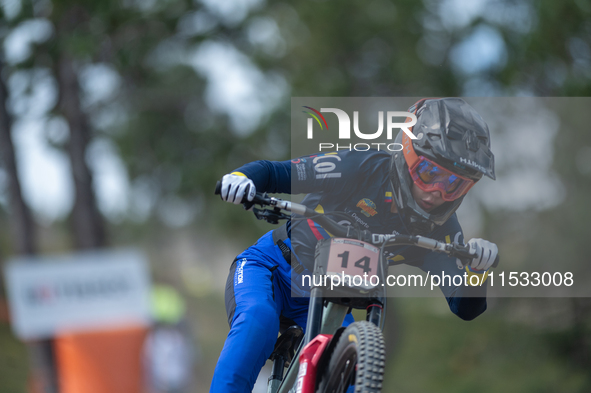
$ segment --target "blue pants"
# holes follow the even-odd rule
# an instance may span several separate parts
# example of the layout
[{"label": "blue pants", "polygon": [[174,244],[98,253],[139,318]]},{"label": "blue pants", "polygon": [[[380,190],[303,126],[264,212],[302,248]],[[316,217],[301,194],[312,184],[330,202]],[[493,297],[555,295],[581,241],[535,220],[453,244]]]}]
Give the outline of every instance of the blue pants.
[{"label": "blue pants", "polygon": [[226,287],[226,308],[231,328],[218,361],[210,389],[211,393],[251,392],[259,372],[272,352],[277,338],[280,314],[291,319],[305,329],[309,298],[292,298],[290,287],[284,283],[289,281],[289,266],[283,257],[278,247],[273,243],[270,231],[254,245],[238,256],[231,267]]},{"label": "blue pants", "polygon": [[[309,302],[309,297],[292,297],[291,288],[291,268],[282,255],[278,247],[273,243],[270,231],[255,244],[238,256],[232,265],[226,286],[226,310],[231,328],[218,361],[210,389],[210,393],[239,393],[251,392],[261,369],[272,352],[277,338],[280,316],[288,318],[305,329]],[[348,315],[348,323],[353,319]]]}]

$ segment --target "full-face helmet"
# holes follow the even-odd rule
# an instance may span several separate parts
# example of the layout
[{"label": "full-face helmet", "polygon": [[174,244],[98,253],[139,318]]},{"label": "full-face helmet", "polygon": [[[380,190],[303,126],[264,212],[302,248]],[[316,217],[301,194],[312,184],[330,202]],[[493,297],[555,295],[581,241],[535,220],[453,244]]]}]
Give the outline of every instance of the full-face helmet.
[{"label": "full-face helmet", "polygon": [[[392,157],[390,177],[392,184],[395,203],[408,231],[413,234],[427,234],[447,221],[460,205],[469,189],[484,175],[494,180],[494,156],[490,149],[490,134],[487,125],[479,114],[461,98],[441,98],[439,99],[422,99],[409,108],[409,112],[416,114],[417,122],[410,130],[418,139],[411,139],[402,129],[395,141],[403,146],[402,151],[395,152]],[[439,190],[445,202],[440,206],[429,212],[424,211],[413,198],[412,191],[413,182],[426,191]]]}]

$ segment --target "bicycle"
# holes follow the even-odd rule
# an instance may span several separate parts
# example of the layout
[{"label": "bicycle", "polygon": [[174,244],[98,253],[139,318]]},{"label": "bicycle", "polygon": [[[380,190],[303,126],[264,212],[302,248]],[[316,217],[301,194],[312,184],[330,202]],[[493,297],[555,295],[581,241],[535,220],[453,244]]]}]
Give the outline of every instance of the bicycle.
[{"label": "bicycle", "polygon": [[[370,279],[370,285],[360,286],[354,285],[339,287],[328,296],[320,285],[311,285],[306,333],[300,326],[290,326],[277,339],[274,350],[269,358],[273,363],[272,372],[268,382],[267,393],[343,393],[353,386],[355,392],[381,393],[385,362],[385,346],[382,332],[385,321],[382,317],[386,304],[386,286],[372,285]],[[319,240],[316,249],[313,276],[328,277],[335,274],[345,277],[355,273],[354,268],[377,273],[378,283],[383,283],[388,267],[386,247],[403,245],[417,246],[459,258],[464,266],[477,256],[470,253],[468,246],[455,243],[445,243],[421,236],[374,234],[367,230],[360,230],[352,226],[344,226],[327,216],[336,212],[321,214],[303,205],[270,196],[266,193],[256,193],[253,201],[242,203],[245,209],[252,210],[257,218],[277,225],[280,220],[293,218],[283,212],[290,212],[313,220],[335,237]],[[352,309],[366,309],[366,321],[357,321],[346,327],[342,327],[345,316]],[[357,256],[358,260],[353,264],[344,263],[344,254]],[[220,195],[221,185],[219,181],[216,186],[215,194]],[[498,255],[492,267],[498,266],[499,259]],[[258,209],[253,206],[258,205],[263,209]]]}]

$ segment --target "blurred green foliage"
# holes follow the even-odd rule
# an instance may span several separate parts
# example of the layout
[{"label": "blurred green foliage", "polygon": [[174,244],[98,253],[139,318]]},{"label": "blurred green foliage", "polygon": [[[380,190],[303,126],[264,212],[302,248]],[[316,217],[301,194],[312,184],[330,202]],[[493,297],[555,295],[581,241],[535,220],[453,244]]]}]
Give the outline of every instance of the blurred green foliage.
[{"label": "blurred green foliage", "polygon": [[28,364],[25,345],[17,340],[12,334],[9,325],[0,322],[0,392],[5,393],[26,393],[28,370]]},{"label": "blurred green foliage", "polygon": [[520,392],[563,392],[582,393],[591,390],[591,378],[588,367],[563,352],[560,342],[564,336],[551,329],[534,329],[524,324],[507,322],[498,311],[489,312],[473,321],[467,323],[447,314],[433,315],[425,310],[435,306],[434,299],[414,299],[403,305],[401,301],[403,319],[401,323],[404,337],[400,342],[397,354],[389,363],[385,391],[402,391],[412,393],[437,391],[460,393],[476,391],[486,393],[509,391]]},{"label": "blurred green foliage", "polygon": [[[78,71],[92,65],[107,65],[121,81],[109,99],[83,106],[84,113],[91,119],[93,137],[112,141],[127,170],[132,191],[131,211],[142,197],[150,201],[147,213],[137,218],[131,213],[109,223],[114,245],[136,244],[164,248],[163,235],[175,236],[158,214],[172,205],[193,207],[190,224],[182,230],[196,237],[210,230],[245,246],[269,229],[238,208],[221,203],[213,194],[214,182],[232,169],[255,159],[288,159],[290,133],[289,96],[432,96],[493,95],[584,96],[591,94],[591,6],[584,0],[565,1],[497,0],[479,2],[481,9],[469,18],[469,6],[453,8],[454,1],[410,0],[267,2],[253,7],[240,19],[238,9],[225,14],[207,3],[185,0],[139,1],[23,0],[16,16],[0,15],[0,40],[4,40],[15,29],[33,18],[48,20],[55,30],[47,40],[32,43],[32,56],[16,63],[3,63],[1,78],[8,81],[16,72],[29,72],[29,92],[34,86],[33,70],[47,70],[54,76],[56,60],[65,53],[73,58]],[[411,392],[454,391],[586,392],[590,390],[588,371],[591,366],[591,313],[588,299],[560,299],[562,325],[549,333],[546,328],[556,316],[547,312],[544,301],[532,302],[525,308],[543,316],[530,323],[522,317],[509,326],[505,316],[523,313],[512,301],[498,301],[494,315],[487,314],[470,324],[417,311],[406,311],[401,318],[407,323],[399,355],[391,365],[390,387]],[[559,174],[566,196],[559,205],[545,211],[485,211],[484,234],[499,242],[500,249],[518,252],[528,260],[572,261],[581,265],[589,261],[587,247],[591,212],[588,195],[591,191],[590,136],[583,118],[575,116],[560,128],[564,137],[555,139],[552,169]],[[286,84],[284,95],[249,133],[239,132],[230,115],[212,105],[209,79],[188,61],[204,43],[220,43],[236,49],[269,80]],[[219,295],[208,294],[216,299],[189,299],[203,330],[198,333],[208,363],[203,366],[203,378],[209,378],[222,338],[219,326],[225,318]],[[1,368],[0,381],[17,384],[24,379],[23,348],[10,337],[6,326],[0,324],[0,364],[17,364]],[[501,49],[491,64],[477,66],[478,60],[459,50],[481,31],[502,39]],[[67,227],[60,221],[42,229],[42,251],[61,251],[69,248]],[[7,232],[1,230],[2,255],[12,254]],[[558,108],[581,114],[589,111],[584,100],[578,108]],[[157,272],[169,270],[168,261],[157,259]],[[54,148],[64,150],[64,143],[48,138]],[[45,117],[60,118],[58,111],[53,107]],[[2,392],[14,392],[21,388],[0,386]],[[0,223],[7,223],[6,212],[1,212]]]},{"label": "blurred green foliage", "polygon": [[[16,69],[52,67],[60,52],[74,57],[79,68],[95,64],[106,64],[118,73],[121,82],[111,100],[84,108],[93,123],[95,137],[106,137],[114,141],[125,164],[132,186],[153,200],[150,216],[174,197],[198,208],[193,223],[223,228],[230,223],[245,228],[251,222],[240,215],[228,216],[227,209],[214,201],[212,190],[216,180],[241,164],[256,159],[289,159],[289,96],[455,96],[469,93],[486,94],[585,95],[589,88],[590,7],[583,1],[566,2],[501,0],[482,2],[479,10],[469,18],[457,2],[375,0],[367,3],[352,1],[310,1],[295,3],[273,1],[252,7],[243,19],[202,3],[185,0],[142,2],[102,1],[87,4],[69,0],[23,2],[20,13],[9,21],[9,29],[32,17],[47,18],[55,28],[53,37],[35,45],[32,57],[5,70],[5,79]],[[208,96],[211,83],[191,60],[204,43],[216,43],[233,47],[266,76],[276,75],[287,82],[287,92],[272,112],[249,134],[237,133],[227,114],[213,107]],[[484,27],[503,38],[502,48],[492,65],[474,70],[461,68],[479,59],[461,57],[457,49]],[[96,119],[118,116],[117,121],[101,122]]]}]

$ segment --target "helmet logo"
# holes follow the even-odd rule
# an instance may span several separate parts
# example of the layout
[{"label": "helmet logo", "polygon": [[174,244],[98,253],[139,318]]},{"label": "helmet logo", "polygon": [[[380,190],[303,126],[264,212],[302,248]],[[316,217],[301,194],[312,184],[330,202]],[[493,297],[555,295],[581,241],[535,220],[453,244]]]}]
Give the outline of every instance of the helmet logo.
[{"label": "helmet logo", "polygon": [[467,165],[472,167],[483,173],[486,173],[486,169],[483,166],[472,160],[461,157],[460,158],[460,162]]}]

